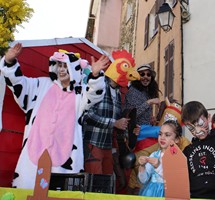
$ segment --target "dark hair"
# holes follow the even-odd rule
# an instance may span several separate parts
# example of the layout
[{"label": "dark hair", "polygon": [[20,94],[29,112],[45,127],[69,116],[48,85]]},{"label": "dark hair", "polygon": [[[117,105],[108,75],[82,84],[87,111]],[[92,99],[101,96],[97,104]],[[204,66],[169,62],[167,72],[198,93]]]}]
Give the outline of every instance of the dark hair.
[{"label": "dark hair", "polygon": [[215,113],[214,113],[211,119],[211,128],[214,129],[215,129]]},{"label": "dark hair", "polygon": [[186,103],[182,108],[182,113],[181,118],[182,116],[182,120],[185,124],[185,122],[191,122],[193,124],[197,122],[202,115],[207,118],[208,118],[208,112],[206,108],[205,108],[203,104],[197,101],[193,101]]},{"label": "dark hair", "polygon": [[140,91],[144,91],[148,93],[146,94],[148,94],[150,99],[153,98],[158,98],[159,96],[159,91],[161,94],[161,90],[160,92],[158,85],[153,76],[151,77],[151,81],[147,87],[142,85],[141,81],[137,80],[131,82],[132,87],[133,86]]},{"label": "dark hair", "polygon": [[211,122],[214,123],[215,123],[215,113],[214,113],[211,119]]},{"label": "dark hair", "polygon": [[180,138],[182,135],[182,128],[180,124],[179,124],[177,120],[168,120],[164,122],[163,125],[167,125],[171,126],[174,130],[175,135],[176,133],[176,138]]}]

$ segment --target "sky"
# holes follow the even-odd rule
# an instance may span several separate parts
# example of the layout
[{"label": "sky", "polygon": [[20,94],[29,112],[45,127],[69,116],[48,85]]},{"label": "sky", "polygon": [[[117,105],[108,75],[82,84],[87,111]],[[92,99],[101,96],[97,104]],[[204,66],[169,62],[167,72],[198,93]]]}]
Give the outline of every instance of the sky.
[{"label": "sky", "polygon": [[87,21],[89,14],[90,0],[26,0],[30,7],[34,9],[33,15],[27,23],[22,24],[23,27],[17,27],[18,32],[14,32],[15,40],[19,40],[42,39],[48,39],[70,37],[85,37]]}]

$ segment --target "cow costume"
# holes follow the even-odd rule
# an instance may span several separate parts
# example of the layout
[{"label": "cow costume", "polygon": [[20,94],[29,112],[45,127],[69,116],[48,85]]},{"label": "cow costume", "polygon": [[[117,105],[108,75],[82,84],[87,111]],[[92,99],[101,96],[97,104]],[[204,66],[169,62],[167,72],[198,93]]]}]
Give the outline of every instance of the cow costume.
[{"label": "cow costume", "polygon": [[[82,132],[81,126],[78,122],[81,116],[89,107],[98,102],[103,98],[105,91],[104,73],[100,72],[98,77],[94,77],[91,72],[91,68],[86,61],[77,57],[76,54],[67,52],[55,52],[50,58],[49,73],[50,77],[46,77],[30,78],[23,75],[20,68],[18,61],[16,60],[11,64],[6,63],[4,56],[0,63],[0,69],[5,78],[7,85],[11,90],[17,103],[25,113],[26,117],[26,124],[24,133],[22,150],[15,170],[15,174],[13,182],[13,187],[34,189],[35,180],[37,171],[37,164],[39,158],[45,149],[48,149],[52,162],[52,173],[77,173],[83,170],[83,155]],[[57,74],[58,62],[66,63],[70,79],[70,86],[63,88]]]}]

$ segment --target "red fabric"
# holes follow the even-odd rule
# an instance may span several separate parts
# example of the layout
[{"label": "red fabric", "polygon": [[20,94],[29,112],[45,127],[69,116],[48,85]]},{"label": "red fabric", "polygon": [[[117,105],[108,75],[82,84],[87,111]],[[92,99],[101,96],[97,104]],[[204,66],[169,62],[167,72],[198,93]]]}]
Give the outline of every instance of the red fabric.
[{"label": "red fabric", "polygon": [[1,142],[0,149],[0,187],[11,187],[15,168],[19,155],[21,151],[21,147],[23,135],[9,132],[3,132],[3,130],[0,134],[0,144]]},{"label": "red fabric", "polygon": [[85,170],[87,173],[96,174],[113,174],[113,167],[112,150],[110,149],[105,149],[97,148],[97,147],[90,144],[89,143],[90,154],[90,158],[86,159],[85,164]]},{"label": "red fabric", "polygon": [[0,187],[12,187],[13,172],[13,171],[4,170],[0,170]]},{"label": "red fabric", "polygon": [[146,138],[146,139],[138,141],[137,141],[134,152],[137,152],[144,149],[149,147],[157,143],[157,138]]}]

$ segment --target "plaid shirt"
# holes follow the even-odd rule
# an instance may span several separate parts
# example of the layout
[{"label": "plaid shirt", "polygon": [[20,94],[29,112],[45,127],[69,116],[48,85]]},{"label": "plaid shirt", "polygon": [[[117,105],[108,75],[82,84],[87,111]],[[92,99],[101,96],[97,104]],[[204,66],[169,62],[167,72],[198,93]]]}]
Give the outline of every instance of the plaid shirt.
[{"label": "plaid shirt", "polygon": [[122,111],[121,108],[121,95],[118,87],[115,89],[116,93],[116,98],[114,103],[113,100],[111,96],[111,91],[109,82],[106,79],[106,92],[104,97],[102,101],[96,104],[88,110],[88,112],[84,114],[83,121],[83,127],[84,141],[86,141],[95,146],[104,149],[111,149],[112,147],[112,137],[114,126],[114,124],[116,120],[121,118]]}]

